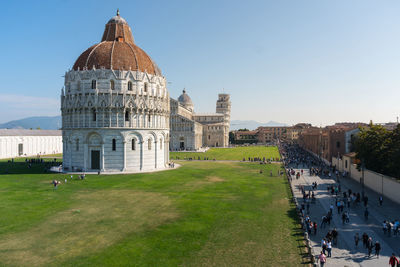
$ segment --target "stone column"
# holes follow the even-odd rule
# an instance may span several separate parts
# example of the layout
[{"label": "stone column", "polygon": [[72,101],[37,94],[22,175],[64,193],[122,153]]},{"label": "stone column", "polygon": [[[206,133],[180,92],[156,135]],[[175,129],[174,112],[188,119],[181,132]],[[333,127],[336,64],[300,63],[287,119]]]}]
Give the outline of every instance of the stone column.
[{"label": "stone column", "polygon": [[137,143],[140,145],[140,170],[144,169],[143,168],[143,143],[144,141],[142,140]]},{"label": "stone column", "polygon": [[99,118],[98,114],[97,110],[98,112],[97,107],[94,111],[96,115],[96,120],[95,125],[96,129],[98,126],[98,122]]},{"label": "stone column", "polygon": [[87,167],[88,155],[88,145],[86,141],[83,142],[84,156],[84,162],[83,171],[87,171]]},{"label": "stone column", "polygon": [[82,127],[85,127],[85,117],[86,113],[84,112],[86,112],[85,108],[82,108],[82,118],[83,116],[82,121]]},{"label": "stone column", "polygon": [[111,106],[109,109],[109,126],[110,128],[112,124],[111,113],[112,115],[111,110]]},{"label": "stone column", "polygon": [[123,167],[122,171],[126,171],[126,140],[124,139],[122,143],[123,143]]},{"label": "stone column", "polygon": [[101,167],[101,172],[104,172],[105,171],[104,162],[104,142],[102,142],[101,145],[101,156],[100,154],[101,158],[101,164],[100,169]]},{"label": "stone column", "polygon": [[157,137],[155,137],[154,145],[155,151],[155,156],[154,154],[155,158],[155,169],[157,169],[157,159],[158,161],[157,154],[158,154],[157,151],[158,147],[157,146],[158,142],[157,141]]},{"label": "stone column", "polygon": [[72,141],[67,142],[69,143],[69,166],[71,172],[72,170],[72,149],[73,151],[72,147],[73,145]]}]

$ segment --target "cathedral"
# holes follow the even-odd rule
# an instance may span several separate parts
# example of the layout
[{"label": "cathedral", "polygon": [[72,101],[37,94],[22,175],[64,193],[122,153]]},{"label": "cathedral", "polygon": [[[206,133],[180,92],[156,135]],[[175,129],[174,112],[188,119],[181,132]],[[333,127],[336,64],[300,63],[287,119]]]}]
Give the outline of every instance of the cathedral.
[{"label": "cathedral", "polygon": [[204,114],[194,112],[194,104],[184,88],[182,93],[177,100],[171,98],[170,101],[170,150],[172,151],[189,150],[196,151],[203,147],[227,147],[229,144],[229,136],[230,120],[231,104],[229,94],[219,94],[216,104],[216,112]]},{"label": "cathedral", "polygon": [[88,172],[92,171],[109,172],[135,172],[159,170],[167,167],[169,160],[169,150],[198,150],[202,147],[228,147],[231,101],[228,94],[219,94],[216,106],[216,113],[210,114],[195,113],[193,103],[184,90],[178,101],[170,98],[167,88],[167,83],[159,68],[146,52],[136,45],[129,25],[118,13],[106,23],[101,41],[90,47],[78,57],[72,69],[65,73],[64,87],[61,93],[62,134],[63,146],[63,172]]},{"label": "cathedral", "polygon": [[66,72],[64,87],[61,93],[62,131],[63,143],[63,171],[139,172],[162,169],[167,166],[169,159],[169,132],[170,98],[166,86],[166,80],[161,71],[147,53],[137,46],[128,23],[118,13],[107,22],[100,42],[90,47],[79,56],[72,69]]}]

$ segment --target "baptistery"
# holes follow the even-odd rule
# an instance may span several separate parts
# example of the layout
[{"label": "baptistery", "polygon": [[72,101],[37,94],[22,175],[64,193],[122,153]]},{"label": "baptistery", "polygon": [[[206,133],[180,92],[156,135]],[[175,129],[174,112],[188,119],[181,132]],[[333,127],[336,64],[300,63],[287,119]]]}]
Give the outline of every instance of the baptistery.
[{"label": "baptistery", "polygon": [[166,80],[161,71],[149,55],[136,45],[131,29],[125,19],[118,14],[107,22],[100,44],[93,45],[80,55],[71,69],[65,73],[64,87],[61,93],[62,130],[63,142],[63,170],[67,172],[81,171],[86,172],[94,171],[107,172],[134,172],[149,171],[166,168],[169,158],[169,123],[170,109],[169,94],[166,87]]}]

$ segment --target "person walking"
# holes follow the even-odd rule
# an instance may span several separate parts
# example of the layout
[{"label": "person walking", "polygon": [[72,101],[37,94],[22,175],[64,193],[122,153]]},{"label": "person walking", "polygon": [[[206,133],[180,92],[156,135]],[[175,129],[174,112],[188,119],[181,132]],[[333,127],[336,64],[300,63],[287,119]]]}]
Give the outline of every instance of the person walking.
[{"label": "person walking", "polygon": [[332,245],[332,244],[331,240],[328,240],[327,244],[326,242],[328,255],[327,256],[328,258],[331,257]]},{"label": "person walking", "polygon": [[378,240],[377,242],[376,240],[375,245],[375,254],[377,257],[378,258],[379,258],[380,250],[381,250],[381,246]]},{"label": "person walking", "polygon": [[373,242],[372,237],[369,237],[368,241],[367,242],[368,257],[371,257],[371,255],[373,247]]},{"label": "person walking", "polygon": [[321,267],[323,267],[325,265],[326,261],[326,257],[324,253],[323,252],[322,250],[320,254],[318,257],[320,264]]},{"label": "person walking", "polygon": [[325,253],[327,249],[327,243],[325,238],[324,238],[321,243],[322,251],[325,256]]},{"label": "person walking", "polygon": [[359,239],[360,241],[359,235],[357,232],[354,237],[355,247],[358,247]]},{"label": "person walking", "polygon": [[338,232],[335,227],[332,231],[332,237],[334,246],[335,245],[337,245],[337,244],[338,238],[337,240],[338,234]]},{"label": "person walking", "polygon": [[364,215],[365,220],[368,220],[369,213],[368,208],[365,208]]},{"label": "person walking", "polygon": [[363,247],[366,248],[367,248],[367,243],[369,236],[364,232],[362,236],[363,243]]},{"label": "person walking", "polygon": [[314,235],[318,234],[317,233],[317,224],[314,220],[313,225]]},{"label": "person walking", "polygon": [[396,265],[399,266],[399,261],[396,257],[394,253],[392,253],[392,255],[389,260],[389,265],[392,267],[396,267]]}]

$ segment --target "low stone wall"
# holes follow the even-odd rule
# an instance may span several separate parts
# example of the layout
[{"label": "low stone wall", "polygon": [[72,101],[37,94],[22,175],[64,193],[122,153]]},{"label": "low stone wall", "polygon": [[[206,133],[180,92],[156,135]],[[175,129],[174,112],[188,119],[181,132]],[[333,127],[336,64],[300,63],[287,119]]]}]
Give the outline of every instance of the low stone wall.
[{"label": "low stone wall", "polygon": [[290,186],[290,190],[292,195],[292,202],[295,204],[298,217],[303,231],[305,244],[306,246],[308,255],[311,261],[311,265],[316,267],[317,265],[317,255],[312,246],[312,244],[307,231],[306,230],[306,222],[305,222],[303,213],[301,211],[300,205],[297,200],[295,196],[291,178],[288,174],[289,169],[285,166],[285,175],[287,179]]},{"label": "low stone wall", "polygon": [[[387,176],[365,169],[364,172],[364,185],[370,189],[399,204],[400,204],[400,182],[394,178]],[[339,171],[344,171],[342,170],[348,171],[350,177],[356,181],[362,184],[362,171],[357,170],[356,164],[351,164],[346,170],[341,161],[334,157],[332,160],[332,165],[337,167]]]}]

